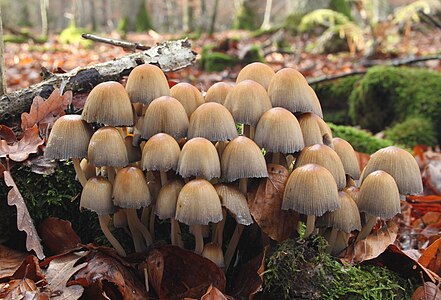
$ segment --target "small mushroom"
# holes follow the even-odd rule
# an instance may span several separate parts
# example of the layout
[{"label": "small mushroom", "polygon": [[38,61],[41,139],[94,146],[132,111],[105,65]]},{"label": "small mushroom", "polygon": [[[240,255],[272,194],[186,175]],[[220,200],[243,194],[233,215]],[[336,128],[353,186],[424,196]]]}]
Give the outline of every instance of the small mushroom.
[{"label": "small mushroom", "polygon": [[205,97],[205,101],[206,103],[211,102],[215,102],[223,105],[227,96],[228,93],[232,90],[233,86],[233,85],[223,82],[218,82],[214,84],[207,90]]},{"label": "small mushroom", "polygon": [[332,133],[329,127],[320,117],[313,113],[303,113],[298,119],[304,138],[305,146],[310,146],[316,144],[324,144],[332,148]]},{"label": "small mushroom", "polygon": [[355,152],[352,146],[348,142],[343,139],[339,138],[333,138],[334,151],[338,154],[343,164],[344,168],[346,174],[350,175],[353,179],[358,180],[360,176],[360,166]]},{"label": "small mushroom", "polygon": [[188,83],[183,82],[175,85],[170,89],[170,96],[178,100],[183,106],[189,119],[192,114],[198,107],[204,103],[204,99],[201,92],[194,86]]},{"label": "small mushroom", "polygon": [[268,91],[269,84],[275,73],[273,69],[267,65],[263,63],[259,62],[255,62],[247,65],[243,68],[241,70],[238,74],[236,79],[236,83],[239,83],[245,80],[252,80],[260,84]]},{"label": "small mushroom", "polygon": [[225,266],[225,262],[224,257],[221,246],[219,244],[215,243],[211,242],[213,243],[208,243],[205,245],[201,255],[206,258],[209,259],[216,264],[219,268],[223,269]]}]

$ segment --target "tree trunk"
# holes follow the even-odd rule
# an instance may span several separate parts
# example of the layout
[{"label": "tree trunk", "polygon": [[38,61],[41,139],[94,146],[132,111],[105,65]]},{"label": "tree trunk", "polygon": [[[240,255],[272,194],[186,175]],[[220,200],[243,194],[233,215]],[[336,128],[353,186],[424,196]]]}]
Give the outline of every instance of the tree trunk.
[{"label": "tree trunk", "polygon": [[48,0],[40,0],[41,19],[42,25],[41,34],[43,38],[47,38],[48,36],[48,17],[47,13],[48,9],[48,4],[49,6]]},{"label": "tree trunk", "polygon": [[182,0],[182,28],[183,32],[188,32],[189,30],[189,0]]},{"label": "tree trunk", "polygon": [[0,96],[6,94],[6,89],[7,85],[6,80],[5,69],[4,48],[3,37],[3,33],[1,5],[0,7]]},{"label": "tree trunk", "polygon": [[265,30],[270,28],[271,23],[270,23],[272,7],[272,0],[267,0],[266,3],[265,11],[264,15],[264,19],[262,25],[261,24],[261,29]]},{"label": "tree trunk", "polygon": [[216,0],[215,1],[213,7],[213,11],[212,15],[211,20],[209,31],[209,35],[212,35],[214,33],[215,29],[216,17],[217,17],[218,3],[220,1]]}]

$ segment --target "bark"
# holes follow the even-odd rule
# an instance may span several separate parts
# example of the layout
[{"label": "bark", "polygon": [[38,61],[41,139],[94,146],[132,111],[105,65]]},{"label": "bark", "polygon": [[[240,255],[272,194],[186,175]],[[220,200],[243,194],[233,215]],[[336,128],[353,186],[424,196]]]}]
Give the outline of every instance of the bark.
[{"label": "bark", "polygon": [[74,94],[81,93],[85,93],[89,91],[98,84],[105,81],[117,81],[121,80],[123,76],[128,75],[132,69],[138,65],[146,63],[155,64],[159,66],[164,72],[177,70],[191,65],[195,59],[195,53],[191,49],[191,45],[186,39],[174,41],[166,42],[150,49],[140,52],[131,54],[106,62],[82,68],[77,68],[69,72],[62,74],[50,74],[46,80],[27,88],[10,93],[0,97],[0,117],[1,123],[15,129],[19,128],[20,117],[22,112],[28,111],[35,96],[39,95],[45,99],[49,96],[55,87],[59,87],[64,81],[66,84],[65,90],[71,90]]},{"label": "bark", "polygon": [[218,0],[215,0],[213,7],[213,11],[211,19],[209,31],[209,35],[211,35],[213,34],[215,30],[215,26],[217,14],[218,8]]},{"label": "bark", "polygon": [[266,3],[265,11],[264,15],[264,19],[262,25],[261,24],[261,29],[265,30],[270,28],[271,23],[270,20],[271,19],[272,3],[274,1],[270,0],[267,0]]},{"label": "bark", "polygon": [[2,17],[1,6],[0,8],[0,96],[4,94],[6,94],[6,88],[7,86],[6,81],[5,68],[4,51],[3,34]]}]

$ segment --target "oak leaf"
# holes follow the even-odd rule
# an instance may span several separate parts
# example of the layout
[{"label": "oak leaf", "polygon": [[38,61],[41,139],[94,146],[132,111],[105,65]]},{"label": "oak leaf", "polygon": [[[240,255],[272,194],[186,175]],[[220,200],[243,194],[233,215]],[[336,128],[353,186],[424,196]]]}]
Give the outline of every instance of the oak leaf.
[{"label": "oak leaf", "polygon": [[439,238],[429,246],[422,254],[418,261],[423,266],[428,268],[439,275],[441,275],[441,238]]},{"label": "oak leaf", "polygon": [[435,300],[441,300],[441,291],[439,287],[439,284],[438,286],[431,282],[425,282],[423,286],[419,286],[415,291],[412,296],[411,300],[428,300],[426,299]]},{"label": "oak leaf", "polygon": [[11,277],[16,271],[20,266],[28,254],[26,253],[19,252],[15,250],[5,247],[7,246],[0,245],[0,266],[1,264],[0,273],[0,280],[4,278]]},{"label": "oak leaf", "polygon": [[39,230],[45,250],[49,254],[55,255],[77,247],[80,242],[81,244],[81,239],[72,228],[72,224],[68,221],[64,220],[54,217],[48,217],[41,222],[39,226]]},{"label": "oak leaf", "polygon": [[38,127],[35,124],[33,127],[25,130],[22,137],[19,141],[14,143],[10,145],[4,140],[0,140],[0,157],[8,157],[12,160],[17,162],[21,162],[27,159],[30,154],[37,152],[39,147],[45,142],[39,137]]},{"label": "oak leaf", "polygon": [[14,133],[9,127],[4,125],[0,125],[0,139],[2,139],[6,141],[8,143],[12,143],[17,141],[17,138]]}]

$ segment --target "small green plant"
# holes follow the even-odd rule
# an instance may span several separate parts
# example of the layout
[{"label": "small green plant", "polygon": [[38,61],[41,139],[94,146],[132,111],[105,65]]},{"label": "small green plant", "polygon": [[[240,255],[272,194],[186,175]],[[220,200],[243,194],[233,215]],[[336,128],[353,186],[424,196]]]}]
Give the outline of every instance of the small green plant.
[{"label": "small green plant", "polygon": [[405,33],[407,36],[410,32],[411,26],[414,23],[420,23],[420,12],[427,14],[433,14],[441,11],[441,3],[437,0],[418,0],[403,7],[398,9],[394,15],[393,22],[394,23],[405,27]]},{"label": "small green plant", "polygon": [[76,27],[76,25],[72,22],[69,26],[62,31],[59,36],[59,42],[63,44],[69,44],[80,45],[85,48],[89,48],[93,46],[93,41],[89,40],[83,39],[81,35],[84,33],[89,33],[88,29]]},{"label": "small green plant", "polygon": [[437,143],[437,136],[435,131],[433,125],[432,121],[425,118],[419,117],[411,117],[400,123],[395,124],[394,126],[389,128],[384,131],[386,138],[394,142],[395,143],[404,145],[410,148],[418,144],[431,146],[435,146]]}]

